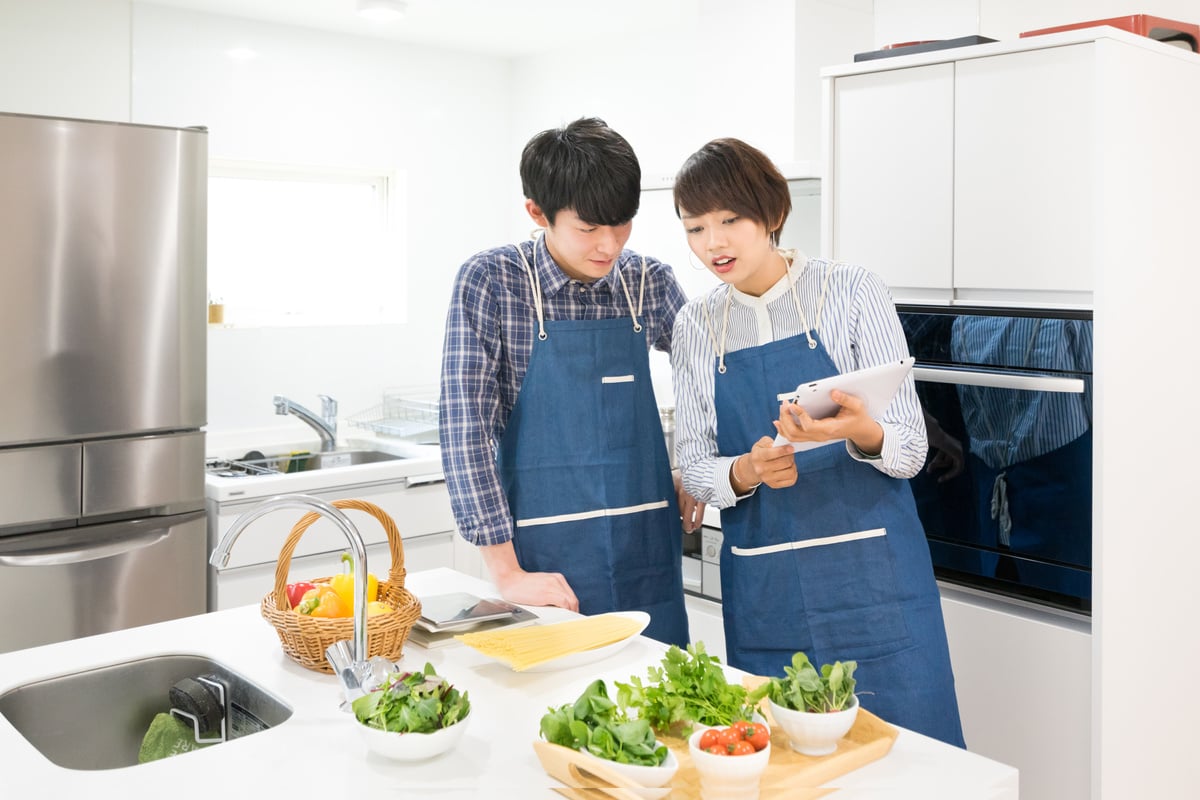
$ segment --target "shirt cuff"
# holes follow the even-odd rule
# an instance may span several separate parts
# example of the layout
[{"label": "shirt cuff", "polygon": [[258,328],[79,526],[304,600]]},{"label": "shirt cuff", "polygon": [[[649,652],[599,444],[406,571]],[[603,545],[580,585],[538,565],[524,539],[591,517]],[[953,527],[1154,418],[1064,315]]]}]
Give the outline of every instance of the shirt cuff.
[{"label": "shirt cuff", "polygon": [[889,424],[880,422],[883,435],[880,453],[876,455],[868,455],[864,453],[850,440],[846,439],[846,448],[849,455],[857,461],[870,462],[881,462],[885,464],[892,464],[897,457],[898,444],[896,435]]},{"label": "shirt cuff", "polygon": [[487,546],[503,544],[513,539],[511,524],[494,524],[482,524],[460,527],[459,531],[461,536],[470,543],[477,546]]},{"label": "shirt cuff", "polygon": [[714,482],[718,501],[717,508],[728,508],[734,506],[738,501],[754,494],[757,489],[757,485],[742,495],[736,495],[730,476],[733,464],[737,457],[719,457],[715,463],[716,474]]}]

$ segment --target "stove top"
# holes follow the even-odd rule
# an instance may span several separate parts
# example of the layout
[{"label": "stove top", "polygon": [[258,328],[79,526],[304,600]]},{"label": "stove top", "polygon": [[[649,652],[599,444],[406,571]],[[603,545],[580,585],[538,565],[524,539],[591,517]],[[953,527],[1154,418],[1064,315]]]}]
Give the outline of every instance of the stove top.
[{"label": "stove top", "polygon": [[243,462],[221,459],[208,459],[205,463],[205,468],[207,473],[214,476],[227,478],[279,474],[278,470]]}]

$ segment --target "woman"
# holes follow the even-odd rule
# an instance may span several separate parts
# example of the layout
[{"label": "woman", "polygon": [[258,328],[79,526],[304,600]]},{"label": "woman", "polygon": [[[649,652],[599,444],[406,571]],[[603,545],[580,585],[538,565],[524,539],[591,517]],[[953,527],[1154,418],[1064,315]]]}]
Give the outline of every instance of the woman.
[{"label": "woman", "polygon": [[[816,665],[855,659],[862,705],[886,720],[961,747],[963,743],[939,595],[925,538],[907,480],[921,469],[927,452],[926,431],[911,376],[878,418],[867,414],[858,398],[836,391],[837,415],[814,421],[798,406],[776,400],[802,383],[907,357],[906,342],[888,290],[876,276],[860,268],[811,258],[776,248],[791,205],[786,180],[761,152],[734,138],[709,142],[687,160],[675,180],[674,201],[693,254],[723,282],[708,294],[690,301],[677,316],[672,354],[677,412],[677,446],[685,489],[699,500],[722,508],[723,546],[720,561],[727,650],[731,666],[763,675],[782,675],[794,652],[803,650]],[[799,452],[774,444],[775,433],[795,442],[832,442]]]}]

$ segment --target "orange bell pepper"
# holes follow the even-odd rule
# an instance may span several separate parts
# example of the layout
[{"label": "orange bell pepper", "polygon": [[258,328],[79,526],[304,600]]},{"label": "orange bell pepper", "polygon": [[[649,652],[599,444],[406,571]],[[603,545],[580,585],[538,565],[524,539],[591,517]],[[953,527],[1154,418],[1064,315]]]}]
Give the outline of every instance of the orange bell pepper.
[{"label": "orange bell pepper", "polygon": [[[346,571],[332,577],[330,584],[341,599],[343,604],[352,611],[355,605],[354,590],[353,560],[349,553],[343,553],[341,559],[343,563],[348,566]],[[368,573],[367,599],[368,603],[376,600],[378,595],[378,579],[372,574]]]},{"label": "orange bell pepper", "polygon": [[344,604],[335,590],[328,584],[318,584],[305,593],[295,610],[299,613],[311,616],[326,618],[346,617],[351,615],[350,607]]}]

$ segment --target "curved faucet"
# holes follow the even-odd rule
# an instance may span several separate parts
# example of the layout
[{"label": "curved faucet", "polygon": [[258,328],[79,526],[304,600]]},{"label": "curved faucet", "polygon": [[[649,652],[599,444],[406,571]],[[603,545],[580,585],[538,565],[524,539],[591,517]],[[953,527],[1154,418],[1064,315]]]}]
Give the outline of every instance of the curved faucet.
[{"label": "curved faucet", "polygon": [[[350,545],[354,577],[354,607],[352,661],[348,666],[329,654],[334,647],[327,649],[327,656],[346,689],[348,700],[353,700],[352,693],[363,694],[361,684],[370,671],[367,654],[367,599],[368,579],[366,549],[363,538],[349,518],[339,509],[328,502],[313,496],[301,494],[290,494],[271,497],[237,517],[215,547],[208,563],[219,568],[227,566],[230,551],[243,530],[251,523],[268,513],[279,509],[292,508],[316,512],[329,518],[344,534]],[[350,677],[345,674],[346,668],[351,671]]]},{"label": "curved faucet", "polygon": [[337,426],[337,401],[327,395],[318,395],[322,402],[322,411],[320,416],[286,397],[279,395],[274,395],[273,400],[276,415],[294,414],[315,429],[320,438],[322,452],[332,451],[336,448]]}]

